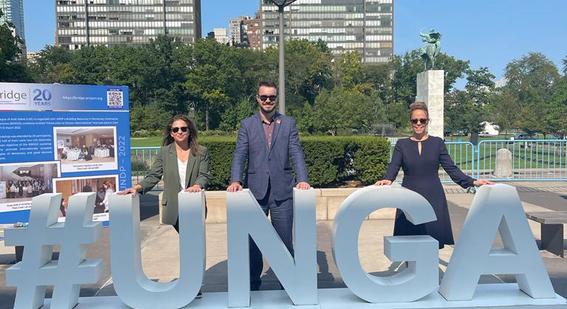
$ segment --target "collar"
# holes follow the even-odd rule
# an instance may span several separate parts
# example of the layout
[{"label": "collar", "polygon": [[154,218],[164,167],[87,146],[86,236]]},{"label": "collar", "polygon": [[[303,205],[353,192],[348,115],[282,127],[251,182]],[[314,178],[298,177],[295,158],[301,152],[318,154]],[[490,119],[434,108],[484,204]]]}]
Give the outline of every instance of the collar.
[{"label": "collar", "polygon": [[260,111],[258,114],[258,118],[259,118],[261,123],[264,124],[264,123],[269,125],[273,123],[275,121],[280,118],[282,114],[276,111],[272,117],[269,121],[266,121],[262,118],[261,113]]}]

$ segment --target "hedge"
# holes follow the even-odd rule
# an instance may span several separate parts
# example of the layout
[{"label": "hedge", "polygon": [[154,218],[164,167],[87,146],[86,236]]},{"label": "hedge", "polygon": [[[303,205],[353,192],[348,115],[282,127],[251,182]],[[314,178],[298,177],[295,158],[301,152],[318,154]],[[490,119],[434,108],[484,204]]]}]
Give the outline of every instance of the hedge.
[{"label": "hedge", "polygon": [[[364,185],[371,184],[383,177],[388,163],[390,147],[389,142],[383,138],[371,136],[346,136],[342,137],[320,136],[309,136],[300,138],[304,150],[310,185],[321,188],[342,186],[346,181],[357,181]],[[219,137],[209,136],[200,139],[200,143],[208,148],[210,157],[210,166],[212,177],[209,187],[210,190],[224,190],[230,181],[230,172],[232,157],[236,144],[236,137]],[[141,162],[135,162],[139,166]]]}]

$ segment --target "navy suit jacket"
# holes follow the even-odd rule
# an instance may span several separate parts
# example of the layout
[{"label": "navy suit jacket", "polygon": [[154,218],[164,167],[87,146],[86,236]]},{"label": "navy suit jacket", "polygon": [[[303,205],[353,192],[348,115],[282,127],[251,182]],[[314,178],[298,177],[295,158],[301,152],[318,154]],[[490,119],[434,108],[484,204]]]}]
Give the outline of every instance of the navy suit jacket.
[{"label": "navy suit jacket", "polygon": [[241,121],[235,151],[233,155],[231,174],[231,182],[239,181],[244,184],[243,180],[245,164],[248,160],[248,168],[246,172],[248,188],[258,200],[265,198],[269,182],[271,186],[271,191],[275,200],[284,200],[292,197],[293,191],[296,181],[293,176],[290,158],[294,166],[298,182],[308,182],[303,150],[300,144],[295,119],[278,113],[274,117],[275,125],[273,130],[271,148],[268,148],[263,127],[259,113],[258,113]]}]

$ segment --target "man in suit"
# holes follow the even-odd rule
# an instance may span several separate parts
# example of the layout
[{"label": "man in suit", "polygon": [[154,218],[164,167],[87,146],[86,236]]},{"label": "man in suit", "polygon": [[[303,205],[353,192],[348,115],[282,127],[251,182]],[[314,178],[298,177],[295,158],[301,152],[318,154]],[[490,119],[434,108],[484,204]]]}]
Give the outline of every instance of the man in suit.
[{"label": "man in suit", "polygon": [[[293,254],[292,234],[293,218],[293,187],[304,190],[309,189],[307,172],[304,160],[304,154],[300,144],[295,119],[281,114],[276,111],[277,87],[274,82],[260,82],[256,96],[259,112],[241,122],[231,168],[231,183],[226,191],[232,192],[242,190],[244,169],[247,160],[248,168],[246,172],[247,185],[266,215],[270,214],[273,226],[291,254]],[[250,238],[250,286],[252,290],[258,290],[261,284],[260,276],[262,272],[263,262],[262,255],[254,242]],[[290,157],[295,169],[297,180],[293,178]]]}]

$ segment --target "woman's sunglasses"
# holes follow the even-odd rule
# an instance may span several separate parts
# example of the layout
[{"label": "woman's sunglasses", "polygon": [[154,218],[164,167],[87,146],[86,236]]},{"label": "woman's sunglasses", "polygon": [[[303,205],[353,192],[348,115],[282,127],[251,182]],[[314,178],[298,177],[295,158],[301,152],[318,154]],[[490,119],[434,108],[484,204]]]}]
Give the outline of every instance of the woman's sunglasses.
[{"label": "woman's sunglasses", "polygon": [[184,133],[188,131],[188,127],[184,126],[186,127],[172,127],[171,131],[174,133],[178,133],[180,131]]},{"label": "woman's sunglasses", "polygon": [[426,124],[428,123],[428,119],[412,119],[410,120],[412,124]]}]

